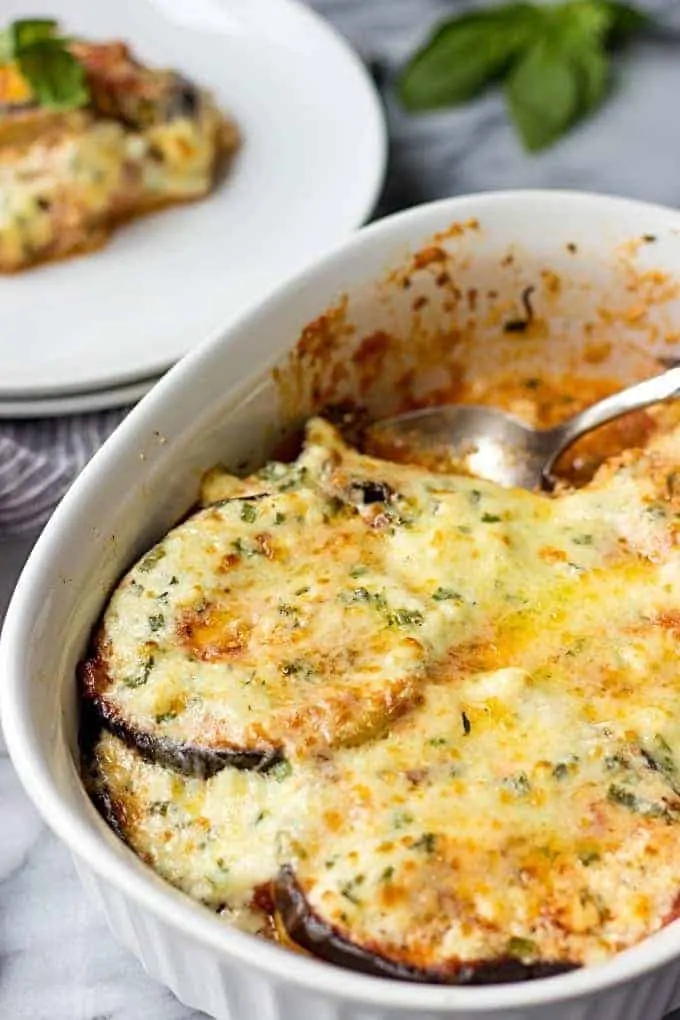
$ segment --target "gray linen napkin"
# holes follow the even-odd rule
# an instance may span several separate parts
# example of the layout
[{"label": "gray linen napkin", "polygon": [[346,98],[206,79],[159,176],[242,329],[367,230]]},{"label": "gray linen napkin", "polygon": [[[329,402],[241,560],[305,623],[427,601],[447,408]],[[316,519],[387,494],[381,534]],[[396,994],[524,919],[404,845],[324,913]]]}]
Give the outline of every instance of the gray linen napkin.
[{"label": "gray linen napkin", "polygon": [[24,421],[11,421],[0,423],[0,537],[33,532],[43,525],[76,476],[129,410],[130,407],[55,419],[39,419]]}]

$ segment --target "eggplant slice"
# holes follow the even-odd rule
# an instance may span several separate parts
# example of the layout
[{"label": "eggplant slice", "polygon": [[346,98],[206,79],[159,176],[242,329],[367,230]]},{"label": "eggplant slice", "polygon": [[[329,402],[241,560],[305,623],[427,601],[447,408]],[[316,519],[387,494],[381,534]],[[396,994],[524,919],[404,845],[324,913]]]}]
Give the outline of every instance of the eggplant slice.
[{"label": "eggplant slice", "polygon": [[258,891],[264,885],[268,886],[276,867],[279,832],[295,823],[295,813],[304,815],[305,791],[286,770],[266,776],[227,768],[209,780],[190,779],[147,761],[112,734],[104,730],[95,741],[85,765],[86,784],[93,801],[109,825],[154,870],[173,885],[245,929],[267,930],[271,925],[270,911],[264,909]]},{"label": "eggplant slice", "polygon": [[652,765],[649,750],[627,738],[640,707],[625,707],[614,728],[605,703],[585,705],[564,690],[565,675],[556,666],[552,685],[538,685],[520,669],[467,678],[454,689],[445,685],[430,687],[418,711],[394,723],[388,735],[359,749],[340,749],[314,786],[316,823],[298,833],[303,852],[283,861],[274,889],[278,915],[291,940],[319,957],[368,972],[410,979],[464,983],[528,979],[603,960],[663,924],[672,912],[679,884],[676,863],[680,824],[680,801],[670,774],[677,761],[670,744],[659,739]]},{"label": "eggplant slice", "polygon": [[130,571],[114,593],[95,638],[90,656],[80,669],[81,690],[107,726],[145,756],[190,774],[209,776],[225,765],[265,769],[284,757],[299,757],[337,745],[358,743],[385,729],[390,720],[416,702],[426,671],[444,643],[448,617],[435,600],[420,597],[389,570],[387,537],[364,520],[357,510],[310,487],[254,498],[235,498],[211,506],[182,523]]},{"label": "eggplant slice", "polygon": [[526,963],[512,957],[490,961],[469,962],[451,966],[446,970],[419,968],[392,960],[380,954],[379,948],[369,949],[355,944],[318,916],[311,908],[290,866],[286,866],[280,870],[275,889],[275,900],[277,911],[285,930],[293,942],[317,957],[326,961],[361,973],[404,981],[439,984],[473,985],[507,983],[543,978],[576,969],[579,964],[542,962]]}]

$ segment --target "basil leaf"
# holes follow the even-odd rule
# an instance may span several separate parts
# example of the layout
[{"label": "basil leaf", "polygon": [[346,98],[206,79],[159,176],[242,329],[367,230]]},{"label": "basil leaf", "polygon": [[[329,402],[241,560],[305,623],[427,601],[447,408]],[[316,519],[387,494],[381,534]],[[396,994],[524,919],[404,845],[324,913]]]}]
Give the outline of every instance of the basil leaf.
[{"label": "basil leaf", "polygon": [[606,96],[610,80],[609,62],[604,47],[604,41],[612,23],[612,12],[598,0],[574,0],[559,7],[546,10],[545,35],[527,55],[508,85],[508,101],[511,114],[528,151],[536,151],[554,142],[577,121],[598,107]]},{"label": "basil leaf", "polygon": [[18,59],[20,70],[28,82],[39,104],[44,107],[56,110],[63,110],[85,105],[89,100],[89,91],[86,84],[84,68],[58,40],[44,39],[34,43],[19,54]]},{"label": "basil leaf", "polygon": [[599,106],[607,95],[610,82],[610,69],[607,51],[627,41],[634,33],[654,24],[650,16],[624,0],[568,0],[553,5],[513,2],[488,10],[468,13],[444,23],[404,68],[397,85],[403,105],[412,111],[438,108],[470,99],[495,80],[505,76],[509,111],[526,148],[534,152],[556,141],[571,126]]},{"label": "basil leaf", "polygon": [[607,33],[614,21],[614,15],[609,6],[600,0],[571,0],[571,2],[546,10],[548,20],[547,27],[548,32],[559,35],[559,41],[564,48],[572,48],[582,44],[603,43]]},{"label": "basil leaf", "polygon": [[11,26],[0,31],[0,67],[8,65],[13,61],[14,55],[14,38]]},{"label": "basil leaf", "polygon": [[609,61],[603,51],[595,46],[584,47],[572,55],[572,59],[579,83],[580,102],[579,107],[579,116],[585,116],[600,106],[607,94],[610,83],[610,68]]},{"label": "basil leaf", "polygon": [[649,28],[653,25],[653,18],[646,12],[630,4],[613,0],[603,0],[603,4],[608,10],[610,14],[610,28],[607,41],[609,46],[615,48],[623,45],[627,42],[636,34]]},{"label": "basil leaf", "polygon": [[16,20],[11,27],[14,39],[14,51],[17,55],[25,48],[40,40],[54,38],[57,22],[51,19]]},{"label": "basil leaf", "polygon": [[533,152],[552,144],[569,128],[578,114],[581,102],[578,74],[568,53],[562,50],[556,38],[544,37],[531,47],[510,77],[507,88],[507,97],[510,114],[526,148]]},{"label": "basil leaf", "polygon": [[433,109],[461,102],[473,97],[504,72],[532,38],[540,19],[540,11],[531,4],[514,3],[496,10],[466,14],[448,21],[441,25],[403,70],[398,82],[398,92],[403,105],[411,111]]}]

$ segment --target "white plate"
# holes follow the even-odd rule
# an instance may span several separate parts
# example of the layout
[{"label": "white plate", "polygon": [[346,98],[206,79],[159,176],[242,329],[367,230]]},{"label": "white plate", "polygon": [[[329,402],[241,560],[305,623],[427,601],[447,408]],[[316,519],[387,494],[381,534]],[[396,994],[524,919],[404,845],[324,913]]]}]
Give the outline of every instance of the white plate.
[{"label": "white plate", "polygon": [[0,419],[56,417],[120,407],[137,402],[150,390],[158,379],[154,378],[127,385],[98,391],[62,396],[27,399],[4,399],[0,396]]},{"label": "white plate", "polygon": [[[125,38],[144,61],[175,67],[213,90],[224,108],[233,112],[243,131],[244,143],[230,176],[209,199],[143,218],[120,229],[102,251],[0,279],[0,366],[0,398],[30,398],[107,388],[161,372],[219,324],[225,325],[274,286],[317,257],[365,219],[376,200],[384,172],[386,144],[381,106],[366,70],[339,35],[298,0],[144,0],[41,0],[38,13],[59,18],[69,31],[97,38]],[[3,0],[0,19],[36,15],[36,0]]]}]

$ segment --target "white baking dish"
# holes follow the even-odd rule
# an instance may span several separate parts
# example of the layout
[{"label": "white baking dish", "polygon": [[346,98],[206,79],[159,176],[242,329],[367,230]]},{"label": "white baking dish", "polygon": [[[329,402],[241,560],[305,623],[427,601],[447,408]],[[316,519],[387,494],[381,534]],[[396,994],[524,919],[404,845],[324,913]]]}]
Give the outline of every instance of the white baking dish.
[{"label": "white baking dish", "polygon": [[[608,964],[526,984],[469,988],[414,985],[364,976],[311,960],[238,932],[161,881],[113,836],[84,795],[74,762],[76,723],[74,668],[110,588],[126,565],[190,507],[201,472],[220,460],[232,465],[263,458],[282,432],[307,415],[323,397],[355,394],[361,379],[373,378],[365,399],[377,413],[396,406],[405,368],[414,366],[410,386],[425,392],[441,383],[447,364],[462,364],[478,376],[497,372],[500,365],[542,365],[548,357],[566,369],[574,358],[586,360],[588,372],[631,378],[650,373],[649,346],[674,357],[680,332],[680,213],[614,198],[554,192],[519,192],[452,199],[408,212],[368,228],[179,364],[127,419],[71,489],[38,542],[14,594],[0,645],[3,721],[9,750],[25,787],[50,826],[70,848],[86,888],[104,910],[112,930],[183,1002],[224,1020],[401,1020],[493,1017],[497,1020],[658,1020],[680,1000],[680,923],[676,922]],[[522,312],[521,292],[534,283],[532,306],[548,330],[502,333],[502,322]],[[336,310],[306,331],[302,355],[288,356],[304,325],[334,304]],[[425,245],[406,284],[402,270]],[[352,355],[364,341],[362,369],[357,372]]]}]

